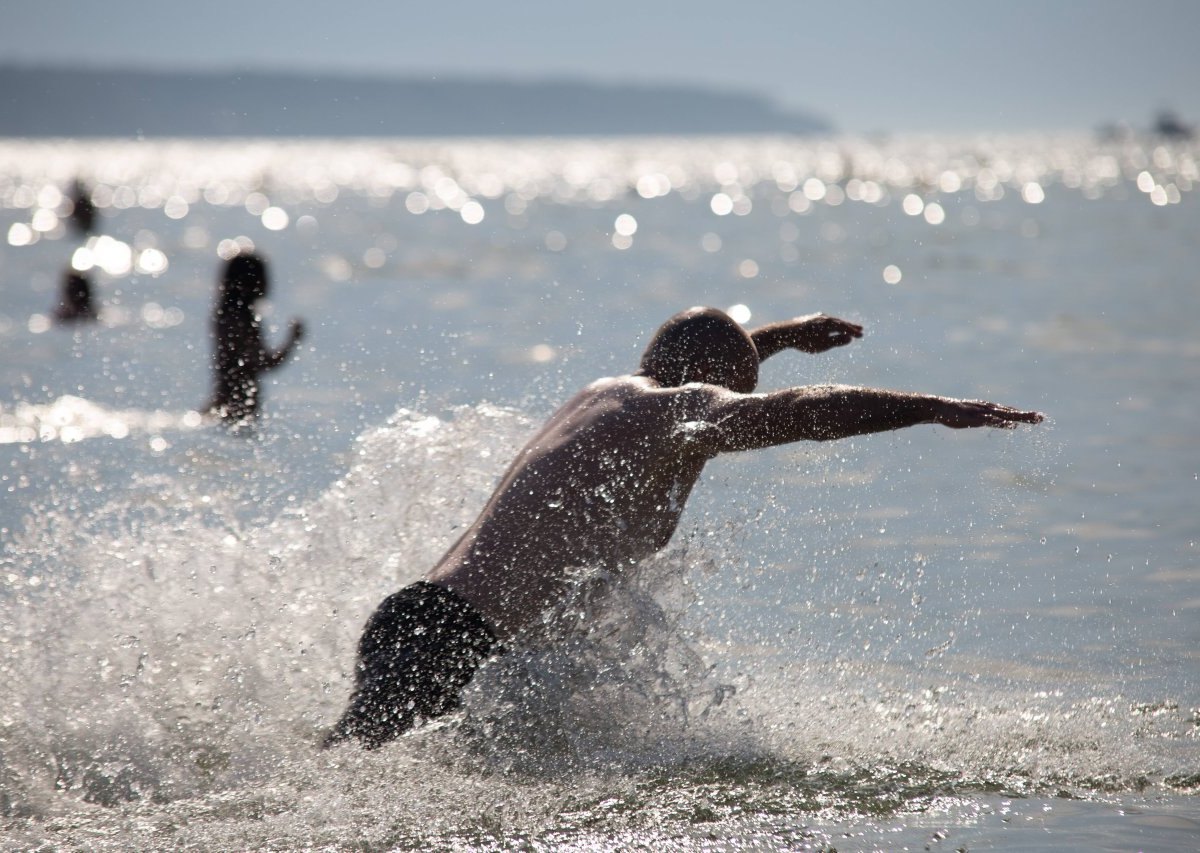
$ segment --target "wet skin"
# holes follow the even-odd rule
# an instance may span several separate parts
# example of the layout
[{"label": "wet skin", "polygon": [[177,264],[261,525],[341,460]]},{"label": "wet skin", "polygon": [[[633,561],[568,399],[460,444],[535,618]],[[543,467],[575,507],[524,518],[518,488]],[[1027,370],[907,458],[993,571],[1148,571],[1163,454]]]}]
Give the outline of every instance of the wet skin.
[{"label": "wet skin", "polygon": [[938,424],[953,428],[1008,428],[1041,422],[1043,415],[992,403],[840,385],[803,386],[755,394],[758,362],[787,348],[817,354],[862,337],[860,325],[818,314],[761,327],[747,333],[716,309],[693,309],[673,319],[701,316],[733,325],[745,342],[717,340],[703,352],[729,351],[733,357],[692,367],[691,374],[719,381],[668,382],[652,342],[637,373],[595,381],[562,406],[517,455],[477,519],[425,578],[454,591],[476,608],[503,638],[516,637],[557,600],[573,567],[600,566],[619,571],[667,545],[705,463],[723,453],[764,448],[803,440],[824,441],[924,424]]}]

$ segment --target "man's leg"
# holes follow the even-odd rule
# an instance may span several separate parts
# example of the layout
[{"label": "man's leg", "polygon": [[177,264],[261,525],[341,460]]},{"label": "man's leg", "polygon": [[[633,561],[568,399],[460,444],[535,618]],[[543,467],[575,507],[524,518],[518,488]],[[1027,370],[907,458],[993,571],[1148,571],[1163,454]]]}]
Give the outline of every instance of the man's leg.
[{"label": "man's leg", "polygon": [[359,739],[369,748],[375,748],[407,731],[415,723],[414,680],[423,668],[413,647],[415,620],[413,596],[409,587],[386,598],[368,620],[359,643],[355,671],[355,689],[347,709],[323,743],[327,747],[352,737]]},{"label": "man's leg", "polygon": [[359,642],[355,676],[356,684],[348,709],[323,742],[327,747],[352,737],[360,740],[369,748],[375,748],[411,729],[419,717],[433,718],[452,712],[462,706],[459,695],[496,644],[495,635],[475,610],[451,591],[422,581],[389,596],[370,617]]}]

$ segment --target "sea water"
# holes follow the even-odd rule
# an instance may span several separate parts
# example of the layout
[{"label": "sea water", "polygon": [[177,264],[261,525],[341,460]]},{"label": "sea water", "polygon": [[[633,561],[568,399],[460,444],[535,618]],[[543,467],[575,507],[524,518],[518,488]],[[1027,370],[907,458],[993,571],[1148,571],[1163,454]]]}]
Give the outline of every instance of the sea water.
[{"label": "sea water", "polygon": [[[0,141],[0,824],[7,849],[1042,849],[1181,850],[1200,846],[1200,504],[1199,149],[1175,142],[1044,137],[891,139],[754,137],[577,140],[145,141]],[[484,666],[466,693],[464,710],[375,751],[316,748],[349,695],[356,638],[380,599],[422,575],[473,518],[513,453],[552,409],[584,382],[632,369],[653,328],[675,311],[698,304],[719,306],[751,326],[820,310],[865,324],[865,338],[826,355],[778,354],[763,366],[761,389],[836,381],[991,400],[1047,413],[1046,424],[1013,432],[918,429],[725,457],[709,464],[668,550],[622,577],[584,566],[537,642],[521,644]],[[222,258],[253,247],[271,266],[266,335],[278,343],[293,315],[309,328],[297,357],[264,382],[264,417],[253,435],[230,435],[196,413],[209,392],[209,317]],[[51,320],[64,268],[89,273],[102,314],[95,324],[61,328]],[[76,177],[88,183],[101,214],[90,238],[68,231],[66,193]]]}]

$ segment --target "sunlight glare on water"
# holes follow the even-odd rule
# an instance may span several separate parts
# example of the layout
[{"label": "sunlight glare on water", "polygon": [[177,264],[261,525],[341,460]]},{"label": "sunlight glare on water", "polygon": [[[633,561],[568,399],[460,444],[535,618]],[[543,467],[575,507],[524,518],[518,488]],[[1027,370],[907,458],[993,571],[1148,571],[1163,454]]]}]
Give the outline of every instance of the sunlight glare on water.
[{"label": "sunlight glare on water", "polygon": [[[1198,151],[1195,145],[1068,136],[973,139],[736,137],[526,140],[0,141],[0,538],[0,674],[0,826],[22,848],[179,849],[610,847],[888,849],[933,844],[1074,849],[1070,842],[1187,849],[1200,834],[1200,720],[1195,419],[1200,350],[1194,340]],[[750,325],[820,311],[864,323],[865,338],[828,355],[779,354],[763,366],[763,390],[798,383],[866,383],[1044,408],[1052,419],[1035,431],[951,431],[932,428],[720,458],[709,465],[670,548],[626,577],[581,566],[542,644],[529,642],[488,663],[465,694],[465,710],[376,752],[314,747],[345,701],[362,623],[381,598],[425,572],[478,511],[507,462],[550,410],[586,381],[633,368],[650,331],[677,309],[716,304]],[[220,262],[246,250],[264,253],[273,275],[261,322],[273,343],[294,315],[309,329],[299,355],[265,383],[264,421],[252,439],[226,435],[199,414],[208,393],[209,321]],[[95,324],[62,327],[52,319],[62,271],[89,273],[101,308]],[[94,235],[72,235],[65,189],[80,178],[100,213]]]}]

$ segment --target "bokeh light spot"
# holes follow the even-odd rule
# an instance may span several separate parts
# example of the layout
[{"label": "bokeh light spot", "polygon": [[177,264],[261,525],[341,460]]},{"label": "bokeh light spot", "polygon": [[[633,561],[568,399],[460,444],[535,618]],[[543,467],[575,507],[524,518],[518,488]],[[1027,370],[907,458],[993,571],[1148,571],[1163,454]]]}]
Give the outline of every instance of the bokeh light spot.
[{"label": "bokeh light spot", "polygon": [[718,192],[712,196],[710,203],[710,207],[713,213],[719,216],[724,216],[730,214],[733,210],[733,201],[730,196],[723,192]]},{"label": "bokeh light spot", "polygon": [[740,324],[745,324],[751,319],[752,313],[749,307],[741,302],[728,308],[726,312],[734,321]]},{"label": "bokeh light spot", "polygon": [[415,191],[408,194],[405,200],[405,207],[410,213],[419,215],[428,211],[430,205],[428,197],[422,192]]},{"label": "bokeh light spot", "polygon": [[8,243],[13,246],[23,246],[30,245],[34,240],[34,231],[30,226],[21,222],[11,224],[8,232],[7,239]]},{"label": "bokeh light spot", "polygon": [[135,269],[141,274],[156,276],[166,271],[168,267],[168,258],[162,251],[155,248],[148,248],[138,253]]},{"label": "bokeh light spot", "polygon": [[269,230],[276,231],[280,231],[286,228],[289,222],[289,217],[286,211],[276,206],[272,206],[265,209],[261,215],[261,219],[263,226]]},{"label": "bokeh light spot", "polygon": [[465,223],[473,225],[482,222],[485,217],[485,211],[482,205],[478,201],[470,200],[463,204],[460,211],[460,216]]}]

